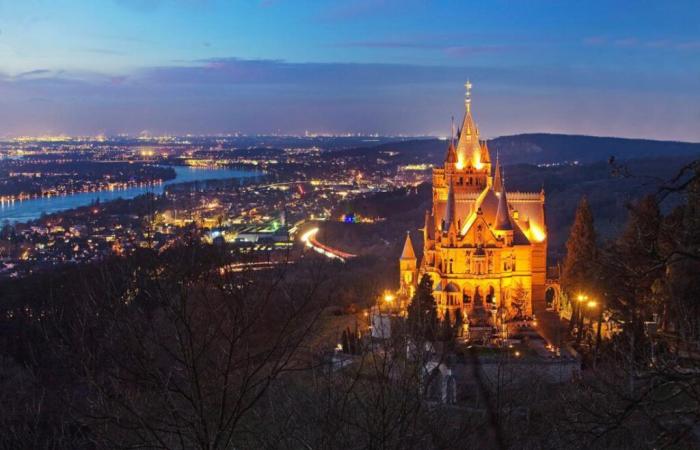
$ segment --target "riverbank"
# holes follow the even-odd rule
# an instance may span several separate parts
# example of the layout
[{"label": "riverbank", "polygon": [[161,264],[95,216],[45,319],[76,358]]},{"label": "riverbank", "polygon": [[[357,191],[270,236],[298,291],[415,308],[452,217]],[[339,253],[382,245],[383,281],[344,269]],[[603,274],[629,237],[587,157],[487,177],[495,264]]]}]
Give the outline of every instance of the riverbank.
[{"label": "riverbank", "polygon": [[51,214],[88,205],[97,201],[106,202],[118,199],[131,199],[143,194],[149,193],[160,194],[168,187],[176,184],[204,182],[213,180],[238,179],[257,177],[262,174],[258,172],[233,169],[210,169],[176,166],[170,166],[175,170],[176,174],[175,178],[159,184],[150,184],[143,186],[134,186],[123,189],[79,193],[48,197],[44,197],[0,203],[0,222],[18,223],[31,221],[40,217],[44,214]]}]

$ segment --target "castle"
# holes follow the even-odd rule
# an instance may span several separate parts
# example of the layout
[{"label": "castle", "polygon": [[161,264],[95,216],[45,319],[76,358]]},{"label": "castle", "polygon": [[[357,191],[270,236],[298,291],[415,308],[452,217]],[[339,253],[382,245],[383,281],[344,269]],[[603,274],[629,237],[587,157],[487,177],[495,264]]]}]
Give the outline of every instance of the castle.
[{"label": "castle", "polygon": [[533,302],[544,301],[546,274],[547,235],[544,212],[544,192],[527,192],[507,191],[498,158],[494,168],[487,143],[479,139],[479,131],[472,117],[470,92],[471,84],[467,83],[464,119],[455,139],[454,132],[447,149],[443,167],[433,169],[432,210],[426,211],[423,231],[423,253],[419,264],[409,233],[406,239],[400,259],[400,286],[399,295],[404,305],[409,302],[421,277],[426,273],[432,279],[434,296],[441,317],[449,313],[452,319],[461,314],[470,321],[489,316],[488,311],[499,311],[506,317],[532,316]]}]

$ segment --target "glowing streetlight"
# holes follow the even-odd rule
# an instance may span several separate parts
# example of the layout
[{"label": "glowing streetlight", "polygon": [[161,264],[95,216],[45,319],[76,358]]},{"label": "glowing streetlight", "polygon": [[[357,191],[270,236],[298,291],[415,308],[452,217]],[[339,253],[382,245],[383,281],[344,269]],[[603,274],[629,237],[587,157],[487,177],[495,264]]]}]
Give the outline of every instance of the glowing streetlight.
[{"label": "glowing streetlight", "polygon": [[592,309],[596,307],[597,307],[597,302],[593,300],[589,300],[587,304],[587,307]]},{"label": "glowing streetlight", "polygon": [[384,296],[384,301],[388,303],[392,303],[394,300],[395,296],[389,293],[386,293]]}]

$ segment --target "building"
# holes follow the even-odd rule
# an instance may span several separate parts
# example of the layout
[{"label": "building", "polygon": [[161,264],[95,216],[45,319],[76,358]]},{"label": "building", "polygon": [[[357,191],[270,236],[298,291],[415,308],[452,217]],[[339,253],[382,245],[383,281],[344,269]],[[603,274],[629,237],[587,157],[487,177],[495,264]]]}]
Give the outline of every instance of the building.
[{"label": "building", "polygon": [[444,166],[433,168],[432,210],[426,211],[423,232],[424,246],[420,264],[416,256],[410,236],[407,235],[400,261],[400,295],[404,302],[409,302],[421,277],[426,274],[432,278],[435,298],[441,317],[448,311],[453,319],[460,312],[473,326],[476,319],[488,320],[498,311],[500,317],[532,316],[533,302],[545,302],[547,235],[544,212],[545,192],[529,192],[507,191],[505,180],[497,157],[494,168],[487,143],[479,139],[479,131],[472,116],[470,92],[471,84],[467,83],[464,119],[455,137],[454,131],[447,149]]}]

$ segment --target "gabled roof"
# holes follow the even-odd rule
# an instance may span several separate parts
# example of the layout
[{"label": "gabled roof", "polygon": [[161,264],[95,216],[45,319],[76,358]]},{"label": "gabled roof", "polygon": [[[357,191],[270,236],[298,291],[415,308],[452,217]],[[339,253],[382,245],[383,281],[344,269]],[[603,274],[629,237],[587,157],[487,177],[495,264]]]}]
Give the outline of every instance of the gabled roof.
[{"label": "gabled roof", "polygon": [[498,240],[491,228],[484,218],[483,214],[473,213],[469,220],[465,229],[463,235],[469,238],[469,234],[473,230],[480,225],[482,225],[482,229],[484,234],[482,235],[483,243],[494,242]]}]

